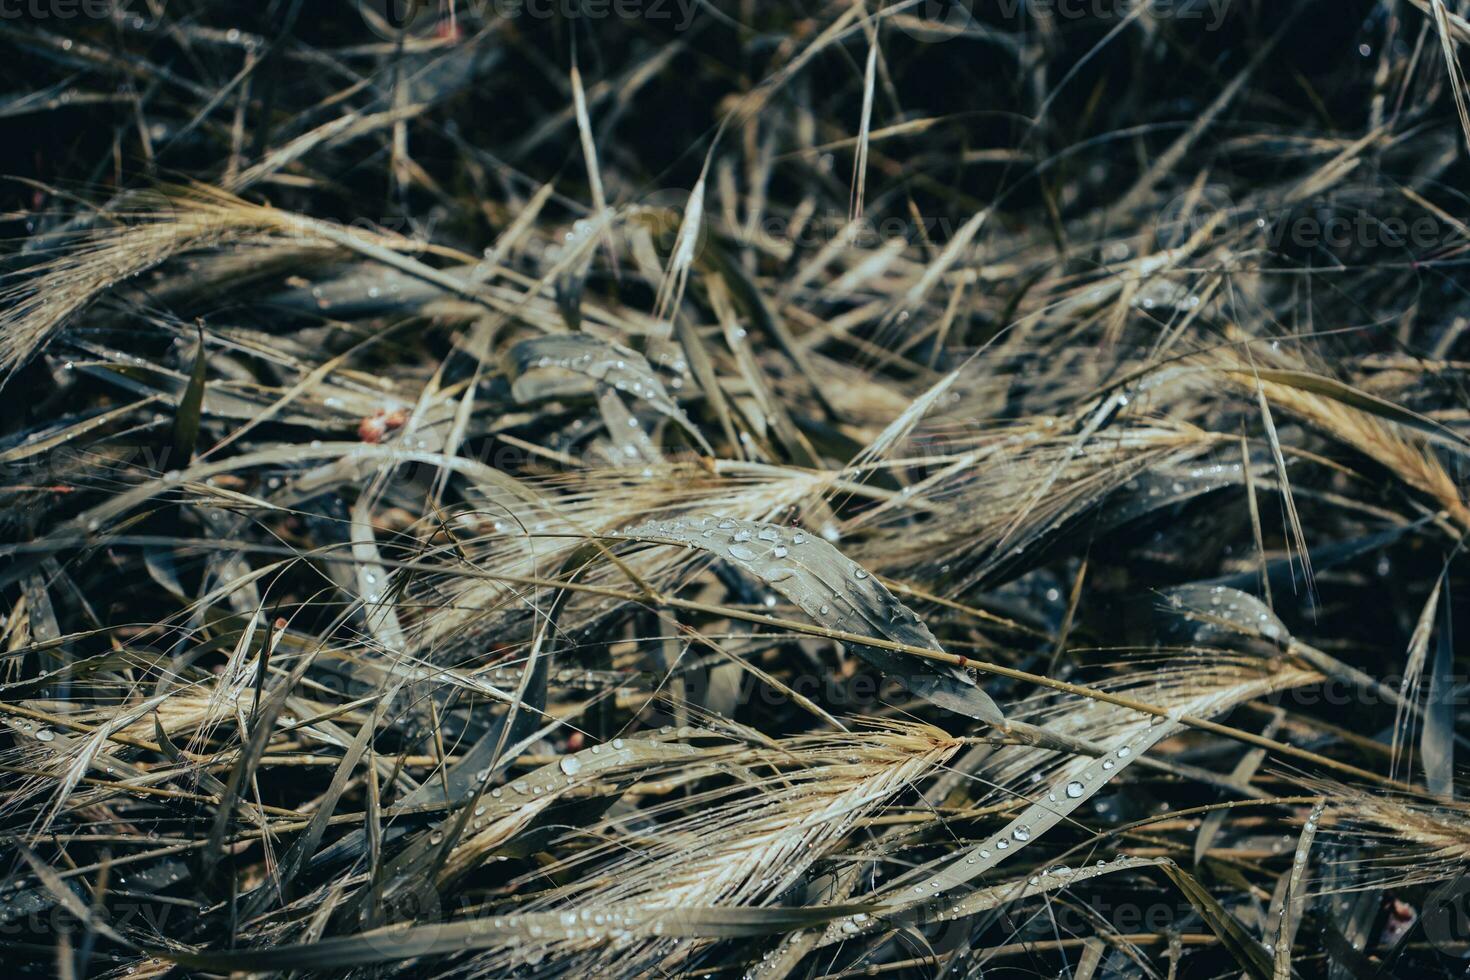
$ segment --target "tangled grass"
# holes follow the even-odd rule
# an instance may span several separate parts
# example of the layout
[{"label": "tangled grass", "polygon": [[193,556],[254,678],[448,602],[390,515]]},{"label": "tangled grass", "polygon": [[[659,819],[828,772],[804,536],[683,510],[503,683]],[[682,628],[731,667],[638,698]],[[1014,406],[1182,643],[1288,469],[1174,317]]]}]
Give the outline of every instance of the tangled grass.
[{"label": "tangled grass", "polygon": [[804,977],[1457,977],[1470,950],[1470,823],[1458,770],[1470,445],[1470,295],[1465,288],[1470,130],[1461,57],[1470,7],[1450,0],[701,4],[155,0],[80,5],[38,0],[1,19],[6,243],[0,279],[0,925],[7,968],[23,976]]}]

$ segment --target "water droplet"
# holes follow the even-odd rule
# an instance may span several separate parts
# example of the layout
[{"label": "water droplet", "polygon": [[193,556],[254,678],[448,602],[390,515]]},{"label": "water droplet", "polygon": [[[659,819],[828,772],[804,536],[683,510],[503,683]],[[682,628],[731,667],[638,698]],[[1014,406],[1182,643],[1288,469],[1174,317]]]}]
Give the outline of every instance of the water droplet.
[{"label": "water droplet", "polygon": [[564,774],[570,777],[575,775],[581,770],[582,766],[581,760],[574,756],[566,756],[561,759],[559,763],[559,767]]},{"label": "water droplet", "polygon": [[1074,799],[1082,796],[1085,788],[1080,781],[1074,780],[1067,784],[1065,791],[1067,796]]}]

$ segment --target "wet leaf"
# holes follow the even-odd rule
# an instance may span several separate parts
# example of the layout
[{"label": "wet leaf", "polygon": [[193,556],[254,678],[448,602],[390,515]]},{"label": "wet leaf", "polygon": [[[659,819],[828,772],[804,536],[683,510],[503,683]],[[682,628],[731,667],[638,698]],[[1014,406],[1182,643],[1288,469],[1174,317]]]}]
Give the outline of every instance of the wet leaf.
[{"label": "wet leaf", "polygon": [[[923,621],[866,570],[819,537],[800,530],[767,523],[707,517],[655,522],[624,529],[615,537],[675,544],[696,548],[732,564],[770,586],[822,626],[849,632],[866,634],[936,650],[943,649]],[[897,678],[914,693],[942,707],[997,725],[1005,723],[1001,710],[965,671],[878,648],[859,646],[853,651],[883,672]]]},{"label": "wet leaf", "polygon": [[713,451],[665,387],[641,353],[628,348],[579,333],[551,335],[525,340],[511,348],[507,357],[513,397],[522,403],[587,392],[595,385],[606,386],[626,397],[638,399],[676,422],[709,454]]},{"label": "wet leaf", "polygon": [[200,428],[206,381],[208,358],[202,324],[198,328],[198,344],[189,381],[179,401],[176,411],[173,435],[173,445],[176,461],[173,468],[184,465],[192,459]]}]

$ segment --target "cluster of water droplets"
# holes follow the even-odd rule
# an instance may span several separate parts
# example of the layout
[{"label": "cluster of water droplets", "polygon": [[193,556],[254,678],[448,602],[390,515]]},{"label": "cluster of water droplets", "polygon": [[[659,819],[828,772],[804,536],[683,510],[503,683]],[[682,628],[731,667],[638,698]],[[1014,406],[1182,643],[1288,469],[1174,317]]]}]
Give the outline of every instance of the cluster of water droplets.
[{"label": "cluster of water droplets", "polygon": [[[642,454],[618,425],[642,429],[638,420],[625,409],[615,412],[616,418],[607,418],[607,398],[626,396],[640,400],[681,426],[709,451],[701,435],[668,391],[645,357],[637,351],[584,334],[574,333],[530,338],[515,345],[508,354],[513,373],[512,394],[520,402],[578,392],[579,385],[565,381],[566,374],[581,376],[599,392],[610,436],[626,456],[636,456]],[[681,359],[674,362],[680,384],[686,363]],[[563,380],[546,376],[552,371],[558,372]]]},{"label": "cluster of water droplets", "polygon": [[[706,516],[666,520],[655,520],[621,530],[621,535],[694,547],[727,560],[766,583],[819,624],[835,631],[865,636],[874,636],[930,650],[943,650],[920,616],[860,565],[845,556],[823,538],[795,528],[761,522]],[[949,710],[996,723],[1002,720],[1001,712],[963,669],[927,659],[854,642],[853,651],[886,674],[900,678],[911,691]]]},{"label": "cluster of water droplets", "polygon": [[54,741],[56,737],[55,732],[49,728],[31,721],[25,718],[6,719],[6,725],[13,731],[21,736],[31,738],[43,743],[48,743]]},{"label": "cluster of water droplets", "polygon": [[682,414],[647,360],[637,351],[583,334],[558,334],[523,340],[512,348],[508,358],[520,376],[513,390],[518,401],[535,397],[536,388],[521,381],[531,381],[530,373],[555,369],[579,375],[623,393],[645,400],[665,414]]},{"label": "cluster of water droplets", "polygon": [[[802,530],[776,525],[707,516],[685,519],[657,520],[624,529],[621,533],[627,536],[669,540],[706,550],[731,560],[769,584],[788,583],[783,595],[796,586],[795,580],[804,569],[803,560],[812,537]],[[840,598],[835,594],[815,603],[820,616],[831,616],[833,602]],[[867,571],[854,566],[851,577],[858,582],[868,577]],[[788,594],[788,598],[805,607],[794,595]],[[809,588],[814,582],[802,582]]]},{"label": "cluster of water droplets", "polygon": [[1247,593],[1224,585],[1185,585],[1165,592],[1170,609],[1179,611],[1171,623],[1168,633],[1193,643],[1218,642],[1231,632],[1249,635],[1258,635],[1272,641],[1281,641],[1291,638],[1286,626],[1263,601]]},{"label": "cluster of water droplets", "polygon": [[1198,465],[1185,470],[1155,470],[1130,478],[1121,485],[1122,493],[1115,494],[1104,513],[1104,521],[1111,526],[1131,521],[1164,507],[1179,504],[1207,493],[1244,483],[1245,477],[1243,463],[1236,462]]},{"label": "cluster of water droplets", "polygon": [[59,639],[59,629],[43,576],[39,574],[30,574],[23,579],[22,586],[28,612],[28,620],[31,637],[34,642],[44,642]]},{"label": "cluster of water droplets", "polygon": [[924,880],[904,884],[902,891],[878,899],[897,902],[902,908],[918,905],[972,880],[1058,823],[1120,773],[1150,747],[1177,728],[1177,721],[1156,717],[1120,744],[1079,766],[1069,766],[1047,792],[1033,802],[997,834],[944,865]]},{"label": "cluster of water droplets", "polygon": [[[622,739],[618,738],[561,756],[557,761],[499,786],[490,787],[482,793],[471,815],[469,826],[474,832],[488,827],[492,822],[517,810],[528,803],[553,798],[578,782],[592,778],[600,773],[646,759],[667,757],[671,749],[681,756],[693,750],[679,744],[675,739],[695,734],[693,729],[680,729],[677,737],[673,728],[659,730],[657,738]],[[474,775],[477,782],[487,784],[492,776],[490,769],[483,769]],[[436,845],[443,840],[441,827],[430,832],[429,842]]]}]

